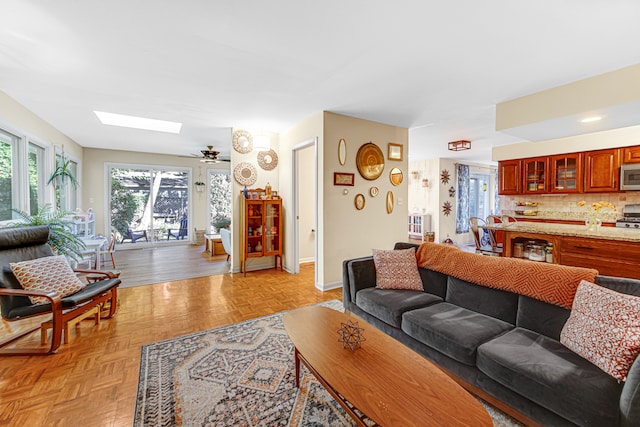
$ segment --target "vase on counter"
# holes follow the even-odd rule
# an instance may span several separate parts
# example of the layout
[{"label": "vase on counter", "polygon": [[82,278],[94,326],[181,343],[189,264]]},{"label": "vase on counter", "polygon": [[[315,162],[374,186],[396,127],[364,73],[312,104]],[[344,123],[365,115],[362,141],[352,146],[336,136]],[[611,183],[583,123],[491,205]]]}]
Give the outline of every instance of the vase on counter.
[{"label": "vase on counter", "polygon": [[597,215],[593,214],[589,215],[585,221],[585,224],[587,228],[587,231],[592,232],[598,232],[602,223],[602,221]]}]

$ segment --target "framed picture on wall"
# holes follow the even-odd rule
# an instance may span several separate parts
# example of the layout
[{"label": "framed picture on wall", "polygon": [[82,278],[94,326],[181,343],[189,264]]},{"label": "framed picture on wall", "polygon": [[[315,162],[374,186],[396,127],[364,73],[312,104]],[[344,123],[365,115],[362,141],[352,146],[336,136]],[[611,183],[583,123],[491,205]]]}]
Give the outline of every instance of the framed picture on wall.
[{"label": "framed picture on wall", "polygon": [[403,145],[394,143],[388,143],[388,158],[389,160],[393,160],[402,161],[403,159]]},{"label": "framed picture on wall", "polygon": [[354,173],[350,173],[334,172],[334,185],[349,186],[354,186]]}]

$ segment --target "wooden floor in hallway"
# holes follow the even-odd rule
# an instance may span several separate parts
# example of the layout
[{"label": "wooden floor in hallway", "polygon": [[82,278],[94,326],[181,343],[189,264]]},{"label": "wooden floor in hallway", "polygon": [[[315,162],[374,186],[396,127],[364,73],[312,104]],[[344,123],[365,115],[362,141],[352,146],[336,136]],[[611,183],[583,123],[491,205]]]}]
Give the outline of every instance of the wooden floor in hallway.
[{"label": "wooden floor in hallway", "polygon": [[[71,331],[69,344],[63,344],[56,355],[24,357],[1,357],[0,362],[0,426],[131,426],[134,414],[140,359],[141,346],[157,341],[333,299],[341,299],[341,289],[323,292],[314,287],[314,264],[303,264],[300,274],[293,275],[279,270],[252,271],[245,277],[240,274],[223,274],[121,289],[119,293],[119,310],[114,318],[95,325],[90,321],[85,321]],[[19,345],[39,343],[39,333],[18,341]],[[3,322],[0,329],[0,338],[16,325]]]}]

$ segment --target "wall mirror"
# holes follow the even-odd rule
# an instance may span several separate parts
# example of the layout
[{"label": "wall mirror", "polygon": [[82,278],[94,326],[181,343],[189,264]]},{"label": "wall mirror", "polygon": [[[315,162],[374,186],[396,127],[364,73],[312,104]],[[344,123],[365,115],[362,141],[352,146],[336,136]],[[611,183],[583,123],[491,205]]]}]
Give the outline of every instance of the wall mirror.
[{"label": "wall mirror", "polygon": [[346,141],[343,137],[339,140],[338,149],[338,158],[340,165],[345,165],[346,161],[346,149],[347,151],[346,145]]},{"label": "wall mirror", "polygon": [[238,130],[233,132],[232,140],[232,144],[235,151],[239,153],[244,154],[251,152],[253,148],[253,138],[252,134],[245,130]]},{"label": "wall mirror", "polygon": [[391,183],[395,186],[397,186],[401,184],[403,180],[403,175],[402,171],[398,168],[393,168],[390,172],[390,179]]}]

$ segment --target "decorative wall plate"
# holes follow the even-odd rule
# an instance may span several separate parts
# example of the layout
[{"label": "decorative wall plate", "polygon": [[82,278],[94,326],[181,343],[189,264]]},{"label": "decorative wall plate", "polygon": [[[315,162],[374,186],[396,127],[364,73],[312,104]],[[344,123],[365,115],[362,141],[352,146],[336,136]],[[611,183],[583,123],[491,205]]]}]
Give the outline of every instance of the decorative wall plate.
[{"label": "decorative wall plate", "polygon": [[378,187],[372,186],[374,187],[371,187],[369,192],[371,197],[375,197],[379,194],[379,190]]},{"label": "decorative wall plate", "polygon": [[383,153],[379,147],[370,142],[361,146],[357,152],[356,163],[358,170],[362,177],[368,180],[374,180],[381,176],[384,169],[384,157]]},{"label": "decorative wall plate", "polygon": [[235,151],[239,153],[244,154],[251,152],[253,148],[253,137],[251,133],[245,130],[237,130],[233,132],[232,141],[233,147]]},{"label": "decorative wall plate", "polygon": [[257,156],[257,160],[260,167],[265,170],[273,170],[277,166],[278,162],[278,157],[276,153],[273,149],[266,151],[260,151]]},{"label": "decorative wall plate", "polygon": [[354,203],[357,210],[361,210],[364,208],[365,204],[365,198],[363,194],[358,194],[355,196]]},{"label": "decorative wall plate", "polygon": [[235,166],[234,171],[234,178],[240,185],[244,185],[248,186],[252,185],[256,182],[257,178],[257,172],[255,167],[251,163],[245,162],[241,162]]},{"label": "decorative wall plate", "polygon": [[392,185],[397,186],[401,184],[403,180],[403,175],[402,171],[398,168],[394,168],[390,171],[390,175],[389,175]]}]

